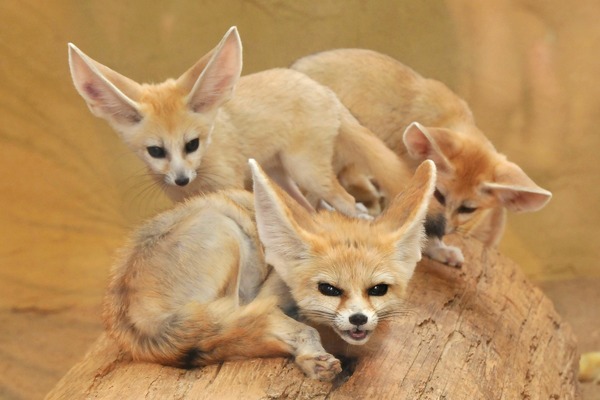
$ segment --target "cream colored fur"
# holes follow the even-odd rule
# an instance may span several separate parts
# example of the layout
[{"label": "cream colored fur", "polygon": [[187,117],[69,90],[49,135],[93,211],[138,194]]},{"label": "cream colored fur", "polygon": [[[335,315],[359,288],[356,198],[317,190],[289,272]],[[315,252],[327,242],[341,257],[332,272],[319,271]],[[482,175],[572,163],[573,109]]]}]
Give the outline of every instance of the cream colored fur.
[{"label": "cream colored fur", "polygon": [[[359,124],[331,91],[302,74],[288,69],[273,69],[241,77],[242,63],[242,45],[236,27],[229,30],[220,43],[177,79],[169,79],[159,84],[139,84],[90,58],[73,45],[69,44],[69,62],[75,86],[93,113],[109,122],[127,144],[146,164],[153,175],[172,199],[179,201],[199,193],[207,193],[226,188],[250,188],[250,173],[246,163],[249,158],[255,158],[273,178],[298,201],[309,209],[313,206],[307,202],[299,188],[317,202],[322,199],[346,215],[358,215],[355,200],[338,182],[337,175],[348,169],[354,169],[375,180],[384,194],[392,198],[402,190],[409,176],[408,170],[395,154],[365,128]],[[371,195],[378,196],[375,189],[370,188]]]},{"label": "cream colored fur", "polygon": [[358,49],[338,49],[310,55],[295,62],[291,68],[302,72],[332,89],[360,122],[380,138],[403,159],[416,165],[425,159],[433,160],[438,168],[437,199],[444,203],[448,233],[458,230],[476,236],[489,246],[497,244],[503,231],[505,218],[504,210],[521,211],[538,211],[551,199],[551,193],[535,184],[519,167],[497,151],[476,125],[468,105],[441,82],[422,77],[413,70],[392,58],[374,51]]},{"label": "cream colored fur", "polygon": [[[340,362],[329,353],[333,351],[366,348],[365,344],[376,345],[374,338],[385,331],[380,327],[404,310],[403,298],[407,285],[420,258],[424,234],[423,223],[435,181],[435,165],[429,161],[423,163],[403,194],[396,197],[382,215],[370,221],[348,217],[337,212],[309,213],[269,179],[255,161],[251,161],[255,195],[239,190],[229,190],[193,198],[153,218],[136,230],[113,269],[104,305],[104,320],[109,333],[134,359],[188,368],[238,358],[291,355],[302,370],[312,378],[329,381],[340,371]],[[328,338],[323,347],[316,328]]]}]

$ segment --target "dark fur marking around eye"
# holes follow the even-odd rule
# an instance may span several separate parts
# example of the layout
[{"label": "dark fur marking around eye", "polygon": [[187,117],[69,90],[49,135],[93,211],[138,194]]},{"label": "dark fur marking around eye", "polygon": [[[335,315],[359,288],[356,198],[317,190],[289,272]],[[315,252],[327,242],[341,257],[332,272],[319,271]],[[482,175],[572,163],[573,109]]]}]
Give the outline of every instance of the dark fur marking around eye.
[{"label": "dark fur marking around eye", "polygon": [[425,222],[425,232],[428,237],[434,237],[441,238],[444,236],[446,228],[446,220],[444,214],[438,214],[436,215],[427,215]]}]

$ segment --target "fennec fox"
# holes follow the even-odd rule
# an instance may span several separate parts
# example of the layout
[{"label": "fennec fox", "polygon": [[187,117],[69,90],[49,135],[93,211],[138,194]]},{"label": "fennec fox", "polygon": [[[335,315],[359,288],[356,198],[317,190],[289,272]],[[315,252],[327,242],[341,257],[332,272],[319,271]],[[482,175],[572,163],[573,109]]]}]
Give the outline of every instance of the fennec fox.
[{"label": "fennec fox", "polygon": [[381,335],[379,327],[402,309],[402,297],[420,256],[424,233],[423,221],[435,183],[435,165],[428,160],[419,168],[405,192],[395,198],[384,213],[373,220],[351,218],[337,212],[322,211],[311,214],[271,181],[255,162],[250,160],[255,194],[240,190],[227,190],[193,198],[155,217],[136,230],[113,269],[104,304],[104,319],[109,334],[136,359],[187,368],[233,359],[290,355],[309,377],[329,381],[340,371],[340,362],[324,349],[316,329],[335,334],[335,341],[324,345],[335,349],[336,341],[345,344],[344,348],[373,343],[373,336]]},{"label": "fennec fox", "polygon": [[551,199],[551,193],[535,184],[519,166],[507,160],[505,156],[500,154],[477,127],[468,105],[441,82],[424,78],[411,69],[392,58],[374,51],[358,49],[339,49],[315,54],[296,61],[291,68],[305,73],[317,81],[331,88],[359,121],[368,128],[404,159],[418,163],[427,158],[435,162],[439,172],[435,197],[446,209],[446,233],[457,230],[468,231],[490,246],[497,244],[503,231],[505,219],[505,208],[514,211],[535,211],[540,209]]},{"label": "fennec fox", "polygon": [[[311,208],[297,187],[317,200],[323,200],[347,215],[357,215],[355,201],[338,182],[336,175],[347,169],[357,170],[375,180],[382,190],[392,197],[399,193],[410,175],[408,168],[379,140],[356,120],[331,91],[302,74],[288,69],[272,69],[240,78],[242,67],[242,44],[236,28],[232,27],[217,46],[177,79],[169,79],[159,84],[138,84],[90,58],[69,43],[69,60],[72,77],[77,90],[87,103],[93,114],[108,121],[126,143],[144,162],[172,200],[180,201],[190,196],[226,188],[250,188],[251,183],[247,160],[254,157],[272,178],[307,208]],[[399,181],[395,173],[402,170],[404,182]]]}]

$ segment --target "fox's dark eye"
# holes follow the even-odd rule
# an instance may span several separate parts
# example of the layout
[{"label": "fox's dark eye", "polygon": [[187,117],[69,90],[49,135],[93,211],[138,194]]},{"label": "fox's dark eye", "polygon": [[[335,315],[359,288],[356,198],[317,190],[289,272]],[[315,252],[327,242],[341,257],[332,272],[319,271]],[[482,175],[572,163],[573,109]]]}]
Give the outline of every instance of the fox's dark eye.
[{"label": "fox's dark eye", "polygon": [[166,152],[164,148],[157,146],[147,146],[147,151],[150,156],[154,158],[165,158],[166,156]]},{"label": "fox's dark eye", "polygon": [[460,206],[457,210],[458,213],[461,214],[469,214],[474,212],[478,209],[474,207]]},{"label": "fox's dark eye", "polygon": [[185,152],[187,153],[191,153],[197,150],[199,146],[199,138],[196,138],[189,141],[185,144]]},{"label": "fox's dark eye", "polygon": [[320,293],[326,296],[340,296],[343,292],[342,290],[331,285],[326,283],[319,283],[318,285],[318,289]]},{"label": "fox's dark eye", "polygon": [[386,294],[388,290],[388,285],[386,284],[379,284],[369,288],[367,292],[369,296],[382,296]]},{"label": "fox's dark eye", "polygon": [[445,196],[436,188],[434,192],[434,196],[437,201],[442,205],[445,205]]}]

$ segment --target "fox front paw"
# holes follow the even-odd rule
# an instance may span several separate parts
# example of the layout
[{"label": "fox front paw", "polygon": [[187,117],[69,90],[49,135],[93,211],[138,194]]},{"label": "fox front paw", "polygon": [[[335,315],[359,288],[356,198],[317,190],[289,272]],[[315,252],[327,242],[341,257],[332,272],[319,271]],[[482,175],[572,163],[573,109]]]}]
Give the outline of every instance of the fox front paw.
[{"label": "fox front paw", "polygon": [[460,268],[464,262],[464,257],[461,250],[457,247],[453,246],[447,246],[440,251],[436,260],[440,262],[453,267]]},{"label": "fox front paw", "polygon": [[322,381],[332,381],[342,370],[340,361],[330,354],[326,353],[315,355],[300,355],[296,357],[296,362],[298,365],[308,377]]},{"label": "fox front paw", "polygon": [[457,247],[447,245],[438,239],[432,239],[430,238],[424,251],[425,255],[434,260],[453,267],[460,268],[464,262],[464,257],[461,250]]},{"label": "fox front paw", "polygon": [[375,218],[371,215],[370,215],[369,211],[365,205],[361,203],[355,203],[355,207],[357,211],[357,217],[361,219],[372,220]]}]

